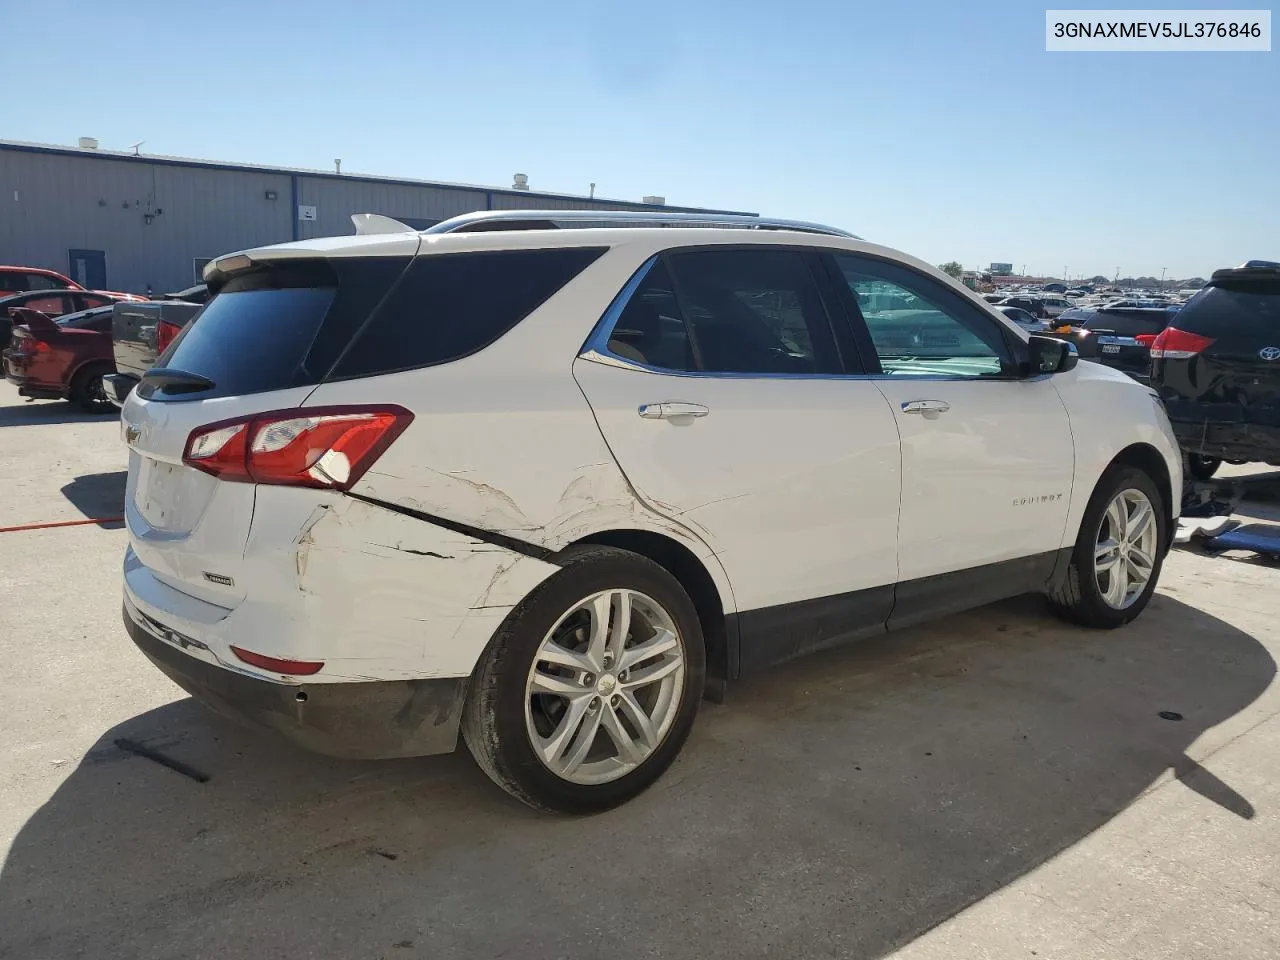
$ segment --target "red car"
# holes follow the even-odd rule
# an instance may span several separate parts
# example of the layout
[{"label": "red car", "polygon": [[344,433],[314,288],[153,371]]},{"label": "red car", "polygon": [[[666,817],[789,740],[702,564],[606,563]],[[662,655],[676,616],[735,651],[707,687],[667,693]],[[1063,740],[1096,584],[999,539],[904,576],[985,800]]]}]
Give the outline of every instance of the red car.
[{"label": "red car", "polygon": [[105,306],[63,316],[55,320],[40,312],[25,308],[13,308],[14,325],[10,347],[2,353],[5,378],[18,386],[20,395],[31,398],[54,399],[68,398],[89,412],[109,412],[115,409],[104,392],[103,377],[115,371],[112,347],[112,307]]},{"label": "red car", "polygon": [[41,290],[80,290],[84,288],[67,277],[54,271],[41,268],[14,266],[0,266],[0,298],[13,294]]}]

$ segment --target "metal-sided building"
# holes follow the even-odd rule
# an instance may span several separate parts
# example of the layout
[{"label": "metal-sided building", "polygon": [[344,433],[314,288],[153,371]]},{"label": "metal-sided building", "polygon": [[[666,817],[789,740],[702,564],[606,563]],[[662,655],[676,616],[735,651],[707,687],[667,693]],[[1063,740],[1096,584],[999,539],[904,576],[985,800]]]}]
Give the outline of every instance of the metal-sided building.
[{"label": "metal-sided building", "polygon": [[461,213],[490,209],[579,209],[693,211],[699,209],[538,192],[513,187],[503,189],[405,179],[132,154],[99,149],[87,138],[79,148],[0,141],[0,263],[58,269],[86,287],[144,293],[178,290],[197,282],[207,260],[234,250],[292,240],[353,233],[350,215],[365,212],[387,215],[420,229]]}]

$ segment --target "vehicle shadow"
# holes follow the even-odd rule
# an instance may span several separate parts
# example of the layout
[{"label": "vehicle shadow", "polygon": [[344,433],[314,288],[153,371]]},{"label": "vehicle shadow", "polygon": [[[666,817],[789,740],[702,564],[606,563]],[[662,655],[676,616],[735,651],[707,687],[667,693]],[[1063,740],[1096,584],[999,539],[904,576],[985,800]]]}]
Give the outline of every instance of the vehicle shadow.
[{"label": "vehicle shadow", "polygon": [[[113,471],[78,476],[60,489],[63,494],[86,518],[95,519],[118,518],[124,514],[124,500],[128,471]],[[104,529],[118,529],[123,527],[123,520],[101,524]]]},{"label": "vehicle shadow", "polygon": [[88,412],[68,401],[48,401],[36,400],[29,402],[23,401],[0,406],[0,427],[107,421],[113,416],[118,419],[119,410],[98,414]]},{"label": "vehicle shadow", "polygon": [[[1166,773],[1238,817],[1253,817],[1252,803],[1185,754],[1202,732],[1239,712],[1268,688],[1277,665],[1254,637],[1163,594],[1139,622],[1117,632],[1089,632],[1059,624],[1031,597],[799,661],[730,688],[725,706],[706,705],[684,754],[654,788],[625,807],[588,819],[539,816],[496,790],[463,753],[437,759],[359,763],[310,756],[259,734],[226,724],[187,699],[160,707],[107,731],[17,835],[0,874],[0,956],[30,960],[47,957],[399,957],[583,956],[646,957],[882,955],[1022,875],[1107,822]],[[184,774],[138,754],[137,746],[190,768]]]}]

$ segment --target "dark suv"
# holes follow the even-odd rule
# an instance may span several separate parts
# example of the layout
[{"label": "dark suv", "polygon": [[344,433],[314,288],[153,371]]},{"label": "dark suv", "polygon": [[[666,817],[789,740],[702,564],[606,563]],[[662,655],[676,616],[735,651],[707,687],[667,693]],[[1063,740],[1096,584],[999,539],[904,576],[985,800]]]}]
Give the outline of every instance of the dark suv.
[{"label": "dark suv", "polygon": [[1221,461],[1280,463],[1280,263],[1254,260],[1239,267],[1215,271],[1210,282],[1183,307],[1151,346],[1151,383],[1163,401],[1182,448],[1191,458],[1191,473],[1206,480]]},{"label": "dark suv", "polygon": [[1095,308],[1077,307],[1063,313],[1051,324],[1061,324],[1059,335],[1075,343],[1080,356],[1121,370],[1135,379],[1146,382],[1149,371],[1149,348],[1176,315],[1176,311],[1160,308],[1103,306]]}]

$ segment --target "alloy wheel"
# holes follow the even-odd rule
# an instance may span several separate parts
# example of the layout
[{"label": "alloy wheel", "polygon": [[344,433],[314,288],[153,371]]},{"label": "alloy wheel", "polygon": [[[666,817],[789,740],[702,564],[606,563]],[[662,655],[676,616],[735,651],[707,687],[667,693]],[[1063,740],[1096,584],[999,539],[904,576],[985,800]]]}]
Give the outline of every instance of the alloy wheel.
[{"label": "alloy wheel", "polygon": [[1118,493],[1109,504],[1100,523],[1095,546],[1095,575],[1099,591],[1104,601],[1113,609],[1122,610],[1132,605],[1143,593],[1153,574],[1156,558],[1158,527],[1153,506],[1146,494],[1137,489],[1129,488]]},{"label": "alloy wheel", "polygon": [[556,776],[577,784],[599,784],[615,780],[633,771],[658,748],[677,717],[685,680],[685,660],[682,640],[671,615],[652,598],[631,589],[613,589],[596,593],[578,602],[558,620],[542,641],[527,678],[524,707],[527,733],[538,759]]}]

